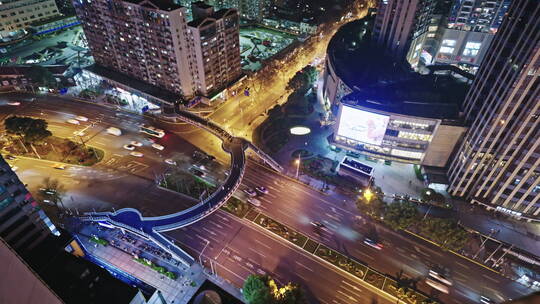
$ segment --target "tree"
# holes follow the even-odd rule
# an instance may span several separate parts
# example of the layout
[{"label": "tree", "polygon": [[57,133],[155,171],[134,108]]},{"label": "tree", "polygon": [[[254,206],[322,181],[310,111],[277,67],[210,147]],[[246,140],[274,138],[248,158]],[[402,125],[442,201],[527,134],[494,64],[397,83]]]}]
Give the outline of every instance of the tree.
[{"label": "tree", "polygon": [[52,73],[46,68],[42,66],[37,65],[33,65],[24,75],[31,80],[35,84],[51,88],[57,88],[58,84],[55,78]]},{"label": "tree", "polygon": [[288,304],[302,304],[307,303],[307,300],[305,296],[304,291],[301,287],[301,286],[297,284],[290,283],[285,286],[281,289],[285,290],[282,295],[280,300],[279,303]]},{"label": "tree", "polygon": [[65,188],[57,179],[53,179],[47,176],[43,181],[43,183],[37,194],[37,199],[45,203],[53,203],[57,208],[59,203],[63,205],[62,198],[65,194]]},{"label": "tree", "polygon": [[307,303],[303,289],[298,284],[290,283],[280,288],[275,281],[270,276],[250,275],[246,280],[243,287],[243,294],[248,303],[253,304],[303,304]]},{"label": "tree", "polygon": [[456,221],[452,219],[430,218],[423,222],[420,228],[420,232],[427,237],[436,242],[442,245],[443,247],[452,249],[456,251],[461,249],[467,242],[469,238],[468,232],[458,225]]},{"label": "tree", "polygon": [[243,290],[243,294],[248,303],[253,304],[261,304],[274,303],[274,299],[270,288],[268,284],[269,277],[265,276],[253,275],[249,275],[244,283]]},{"label": "tree", "polygon": [[406,201],[404,202],[395,202],[391,204],[387,207],[384,219],[386,223],[395,229],[405,229],[412,225],[416,220],[418,213],[418,211],[415,204]]},{"label": "tree", "polygon": [[11,116],[4,121],[4,126],[8,134],[12,135],[16,135],[28,143],[33,143],[41,141],[53,134],[47,130],[48,124],[45,120],[41,119],[35,119],[28,117]]}]

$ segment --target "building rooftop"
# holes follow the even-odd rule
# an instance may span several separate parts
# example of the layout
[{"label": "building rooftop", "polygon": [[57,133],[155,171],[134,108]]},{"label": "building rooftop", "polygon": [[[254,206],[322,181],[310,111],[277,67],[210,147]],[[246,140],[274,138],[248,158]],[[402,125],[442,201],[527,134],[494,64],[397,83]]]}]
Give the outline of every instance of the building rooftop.
[{"label": "building rooftop", "polygon": [[162,100],[167,101],[173,103],[182,100],[182,96],[178,94],[168,91],[164,89],[141,81],[124,74],[117,72],[96,64],[95,64],[85,68],[84,69],[92,73],[119,83],[126,86],[137,90],[144,93]]},{"label": "building rooftop", "polygon": [[389,56],[385,55],[371,40],[371,30],[373,21],[373,17],[366,17],[343,25],[330,40],[327,50],[327,54],[336,74],[349,88],[354,89],[360,88],[377,83],[381,81],[392,81],[407,78],[413,72],[405,61],[399,62]]},{"label": "building rooftop", "polygon": [[[15,76],[24,75],[34,66],[30,65],[23,65],[19,66],[0,66],[0,77],[3,76]],[[52,65],[48,66],[42,66],[47,69],[54,75],[62,75],[68,68],[68,66],[64,65]]]},{"label": "building rooftop", "polygon": [[236,9],[228,8],[230,9],[225,8],[217,11],[210,15],[205,17],[196,19],[189,22],[188,21],[188,26],[193,27],[198,27],[207,21],[209,18],[217,20],[222,18],[232,11],[235,13]]},{"label": "building rooftop", "polygon": [[142,6],[146,7],[153,8],[165,11],[172,11],[183,7],[183,6],[175,3],[171,0],[124,0],[124,1]]},{"label": "building rooftop", "polygon": [[469,87],[467,83],[460,81],[449,75],[425,75],[415,74],[415,76],[409,79],[388,83],[380,83],[360,89],[344,97],[341,101],[345,104],[356,105],[392,113],[422,117],[440,119],[459,119],[461,106]]}]

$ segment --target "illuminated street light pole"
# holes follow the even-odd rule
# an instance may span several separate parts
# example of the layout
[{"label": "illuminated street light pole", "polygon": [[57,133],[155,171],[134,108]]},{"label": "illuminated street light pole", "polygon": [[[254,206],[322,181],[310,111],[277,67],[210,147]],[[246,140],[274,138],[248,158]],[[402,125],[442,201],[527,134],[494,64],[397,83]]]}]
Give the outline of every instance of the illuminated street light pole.
[{"label": "illuminated street light pole", "polygon": [[300,178],[299,177],[299,172],[301,161],[301,157],[300,154],[298,158],[295,162],[297,166],[296,171],[296,179]]}]

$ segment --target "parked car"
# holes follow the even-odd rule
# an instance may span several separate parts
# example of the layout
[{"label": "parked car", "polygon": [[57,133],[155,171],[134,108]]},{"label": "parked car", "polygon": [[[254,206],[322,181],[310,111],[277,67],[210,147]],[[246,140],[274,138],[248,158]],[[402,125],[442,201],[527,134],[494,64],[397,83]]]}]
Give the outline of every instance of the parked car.
[{"label": "parked car", "polygon": [[125,144],[123,147],[124,149],[132,151],[135,149],[135,146],[131,144]]},{"label": "parked car", "polygon": [[19,106],[21,103],[18,101],[8,101],[7,104],[10,105],[15,106]]},{"label": "parked car", "polygon": [[143,153],[135,151],[134,151],[130,153],[131,156],[138,157],[143,157]]},{"label": "parked car", "polygon": [[137,147],[141,147],[143,144],[141,142],[135,141],[131,141],[130,144]]},{"label": "parked car", "polygon": [[84,116],[76,116],[75,119],[81,121],[85,122],[88,121],[88,118]]},{"label": "parked car", "polygon": [[77,120],[75,119],[68,119],[66,122],[71,124],[78,125],[81,123]]}]

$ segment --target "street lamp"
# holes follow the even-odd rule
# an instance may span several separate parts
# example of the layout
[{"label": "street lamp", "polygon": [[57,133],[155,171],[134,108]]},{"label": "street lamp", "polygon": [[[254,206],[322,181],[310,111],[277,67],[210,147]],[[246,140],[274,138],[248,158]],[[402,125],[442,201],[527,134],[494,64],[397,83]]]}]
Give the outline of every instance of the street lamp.
[{"label": "street lamp", "polygon": [[301,161],[301,157],[300,154],[297,160],[295,160],[295,164],[297,165],[296,172],[296,179],[300,178],[299,177],[299,172]]},{"label": "street lamp", "polygon": [[364,198],[366,199],[368,203],[370,202],[374,195],[372,191],[369,188],[365,190],[363,194]]}]

